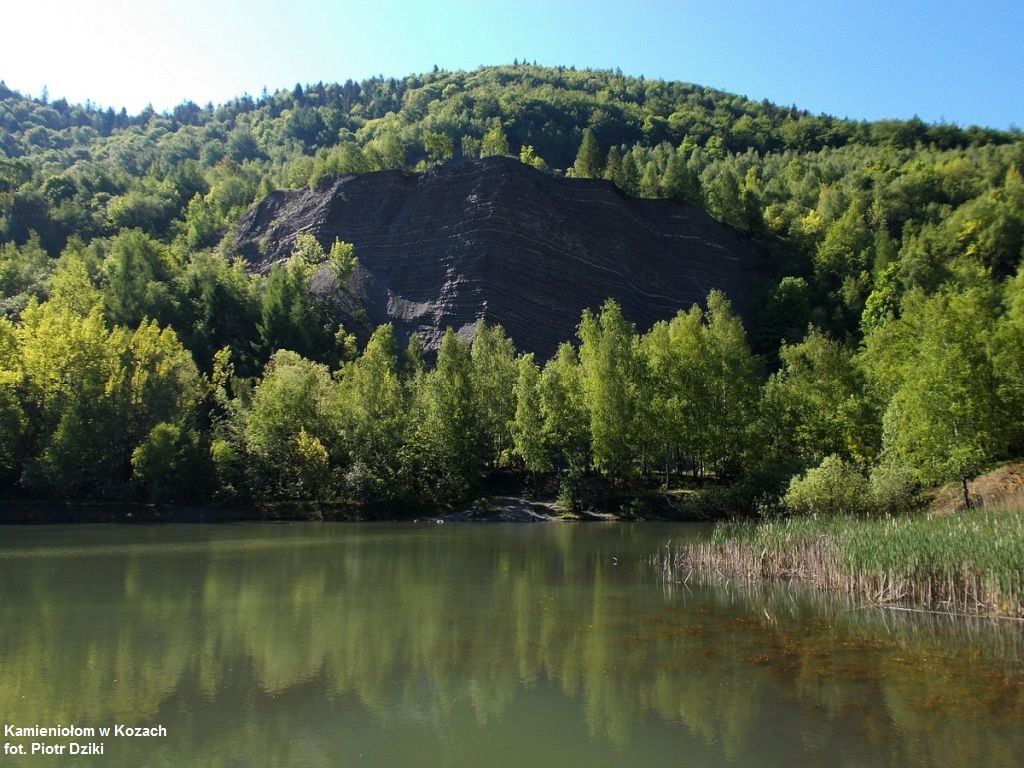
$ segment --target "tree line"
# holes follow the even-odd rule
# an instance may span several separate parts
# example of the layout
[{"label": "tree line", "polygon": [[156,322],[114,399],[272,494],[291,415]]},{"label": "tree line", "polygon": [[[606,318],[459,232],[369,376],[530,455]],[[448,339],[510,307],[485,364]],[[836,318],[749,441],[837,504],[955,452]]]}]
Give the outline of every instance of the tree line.
[{"label": "tree line", "polygon": [[574,342],[567,341],[546,362],[518,353],[502,329],[480,321],[470,342],[447,330],[431,363],[415,336],[400,350],[391,325],[379,326],[361,350],[344,330],[327,326],[322,305],[307,289],[317,269],[351,269],[351,248],[337,242],[329,254],[312,238],[299,238],[292,258],[261,278],[209,254],[178,268],[171,284],[152,273],[175,268],[158,242],[133,231],[97,246],[73,245],[59,258],[46,301],[31,298],[16,322],[0,319],[0,478],[9,493],[50,497],[164,501],[307,500],[358,504],[447,504],[467,498],[496,469],[555,479],[566,504],[579,503],[579,483],[595,476],[623,490],[696,484],[736,489],[728,504],[755,511],[775,505],[789,483],[794,506],[820,485],[860,488],[860,498],[895,510],[922,484],[969,479],[994,461],[1024,448],[1024,273],[1000,283],[979,267],[938,291],[905,294],[899,315],[879,318],[857,349],[813,327],[800,342],[782,344],[775,371],[753,352],[742,323],[723,294],[712,291],[704,309],[696,306],[639,333],[614,301],[583,313]]}]

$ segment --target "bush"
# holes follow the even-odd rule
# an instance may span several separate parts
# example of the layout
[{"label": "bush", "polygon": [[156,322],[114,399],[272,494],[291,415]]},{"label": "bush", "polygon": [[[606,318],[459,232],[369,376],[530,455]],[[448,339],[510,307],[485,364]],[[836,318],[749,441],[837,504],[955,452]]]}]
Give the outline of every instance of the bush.
[{"label": "bush", "polygon": [[578,474],[570,471],[561,477],[555,504],[566,513],[575,514],[581,513],[584,507],[580,478]]},{"label": "bush", "polygon": [[865,514],[875,511],[869,482],[856,467],[843,461],[840,457],[831,454],[818,467],[808,470],[804,475],[795,477],[790,482],[783,500],[785,505],[794,513],[827,515],[832,514]]},{"label": "bush", "polygon": [[872,468],[869,477],[870,490],[874,506],[877,512],[890,515],[908,511],[920,504],[919,486],[912,472],[904,465],[894,462],[885,462]]}]

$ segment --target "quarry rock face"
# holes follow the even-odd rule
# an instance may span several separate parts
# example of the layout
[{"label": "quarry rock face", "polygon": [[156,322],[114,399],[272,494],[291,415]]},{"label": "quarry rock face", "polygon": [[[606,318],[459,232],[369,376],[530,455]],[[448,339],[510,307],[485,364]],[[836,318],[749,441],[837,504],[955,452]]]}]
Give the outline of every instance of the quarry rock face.
[{"label": "quarry rock face", "polygon": [[366,334],[380,323],[392,322],[400,341],[417,331],[428,349],[435,349],[448,326],[468,339],[478,318],[502,325],[518,349],[547,359],[562,341],[573,341],[584,308],[598,309],[607,298],[614,298],[641,332],[695,303],[703,305],[711,289],[723,290],[741,314],[756,276],[751,246],[741,234],[716,221],[698,207],[671,202],[630,198],[606,181],[552,177],[505,156],[449,165],[418,175],[389,171],[339,177],[322,182],[315,190],[276,191],[254,206],[240,222],[237,247],[253,268],[264,272],[290,255],[297,233],[312,233],[328,251],[336,238],[353,243],[359,266],[346,286],[339,288],[325,268],[314,281],[314,292],[334,295],[346,329]]}]

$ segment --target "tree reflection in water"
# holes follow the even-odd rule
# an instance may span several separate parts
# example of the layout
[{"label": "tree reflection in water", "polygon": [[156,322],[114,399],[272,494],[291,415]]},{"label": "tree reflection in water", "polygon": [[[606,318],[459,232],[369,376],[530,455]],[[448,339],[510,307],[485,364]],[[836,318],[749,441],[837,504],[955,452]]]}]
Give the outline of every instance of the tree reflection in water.
[{"label": "tree reflection in water", "polygon": [[264,755],[267,765],[343,765],[366,753],[417,764],[459,764],[495,758],[486,746],[504,740],[510,766],[562,750],[566,760],[612,765],[629,756],[674,765],[681,751],[706,763],[756,760],[758,764],[1014,765],[1023,763],[1024,671],[1020,626],[865,611],[807,592],[664,589],[643,558],[673,533],[647,525],[425,526],[380,525],[10,529],[0,550],[0,709],[9,723],[80,724],[163,722],[172,733],[163,744],[116,744],[117,755],[151,764],[181,764],[192,753],[210,765],[230,765],[243,755]]}]

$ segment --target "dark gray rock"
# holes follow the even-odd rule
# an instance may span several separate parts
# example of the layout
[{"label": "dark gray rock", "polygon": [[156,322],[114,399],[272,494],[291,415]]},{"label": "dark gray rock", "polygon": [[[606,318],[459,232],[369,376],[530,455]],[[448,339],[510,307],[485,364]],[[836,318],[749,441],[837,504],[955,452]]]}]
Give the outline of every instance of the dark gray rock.
[{"label": "dark gray rock", "polygon": [[340,319],[349,329],[364,332],[383,322],[392,322],[400,339],[419,331],[428,349],[434,349],[448,326],[468,338],[478,317],[502,325],[520,350],[550,356],[561,341],[573,340],[583,308],[598,308],[606,298],[614,298],[641,331],[695,303],[703,303],[712,288],[724,290],[742,316],[756,276],[756,259],[748,239],[691,205],[630,198],[605,181],[551,177],[510,158],[494,157],[478,161],[449,165],[416,176],[393,170],[325,180],[316,190],[276,191],[254,206],[240,222],[237,248],[256,271],[288,258],[297,232],[309,232],[329,249],[336,237],[354,244],[359,266],[345,290],[339,290],[325,269],[313,284],[317,294],[335,294]]}]

